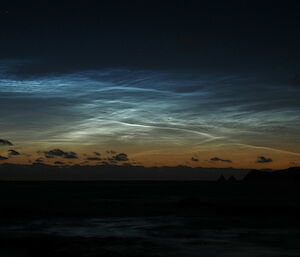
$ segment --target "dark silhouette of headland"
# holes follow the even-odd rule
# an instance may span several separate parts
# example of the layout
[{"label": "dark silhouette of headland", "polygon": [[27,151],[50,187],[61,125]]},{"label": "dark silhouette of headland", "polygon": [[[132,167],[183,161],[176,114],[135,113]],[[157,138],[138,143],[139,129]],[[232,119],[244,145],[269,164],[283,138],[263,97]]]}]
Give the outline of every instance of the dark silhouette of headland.
[{"label": "dark silhouette of headland", "polygon": [[137,166],[77,166],[63,167],[40,164],[30,165],[19,165],[5,164],[0,167],[1,180],[0,185],[0,255],[11,257],[40,256],[54,257],[71,256],[83,257],[87,256],[96,257],[133,257],[140,256],[155,257],[159,256],[172,257],[174,253],[189,252],[186,256],[197,257],[199,252],[211,254],[213,249],[234,250],[237,244],[244,251],[252,251],[256,249],[264,255],[267,247],[271,254],[275,251],[296,253],[300,252],[298,245],[300,224],[300,168],[296,167],[277,171],[189,168],[191,167],[164,167],[148,168]]}]

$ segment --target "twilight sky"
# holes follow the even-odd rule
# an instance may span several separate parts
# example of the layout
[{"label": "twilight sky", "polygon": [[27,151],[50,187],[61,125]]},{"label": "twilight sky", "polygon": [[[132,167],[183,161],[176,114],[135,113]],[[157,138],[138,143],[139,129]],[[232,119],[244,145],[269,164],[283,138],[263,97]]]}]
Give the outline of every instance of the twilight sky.
[{"label": "twilight sky", "polygon": [[[0,158],[0,162],[31,163],[37,160],[50,164],[71,163],[99,164],[103,161],[121,164],[125,162],[149,166],[160,165],[183,165],[208,167],[277,168],[300,165],[300,37],[298,32],[300,25],[299,13],[300,5],[291,0],[278,5],[268,1],[258,4],[252,1],[199,1],[183,1],[161,2],[149,1],[87,1],[83,2],[65,1],[54,3],[28,1],[22,4],[10,3],[0,7]],[[129,160],[123,159],[122,153],[127,153]],[[60,148],[62,152],[50,152]],[[14,145],[9,145],[5,140],[9,140]]]}]

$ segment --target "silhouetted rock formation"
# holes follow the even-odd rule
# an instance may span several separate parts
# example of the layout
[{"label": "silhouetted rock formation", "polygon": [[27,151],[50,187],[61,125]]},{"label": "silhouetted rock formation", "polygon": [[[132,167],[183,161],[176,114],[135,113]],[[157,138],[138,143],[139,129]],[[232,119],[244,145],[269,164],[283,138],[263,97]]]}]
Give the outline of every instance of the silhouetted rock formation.
[{"label": "silhouetted rock formation", "polygon": [[232,176],[226,181],[230,183],[234,183],[238,180],[233,176]]},{"label": "silhouetted rock formation", "polygon": [[225,179],[224,175],[221,175],[217,181],[218,183],[222,183],[226,182],[226,177]]},{"label": "silhouetted rock formation", "polygon": [[279,183],[290,182],[300,182],[300,167],[293,167],[284,170],[272,171],[265,171],[253,170],[251,171],[245,176],[244,181],[249,182],[275,182]]}]

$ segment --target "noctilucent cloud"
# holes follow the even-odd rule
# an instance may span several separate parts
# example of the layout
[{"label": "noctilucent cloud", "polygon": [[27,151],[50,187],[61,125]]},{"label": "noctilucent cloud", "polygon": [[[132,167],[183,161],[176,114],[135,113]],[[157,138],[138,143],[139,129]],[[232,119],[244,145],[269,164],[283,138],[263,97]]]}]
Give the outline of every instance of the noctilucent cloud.
[{"label": "noctilucent cloud", "polygon": [[[12,60],[3,60],[1,64],[0,85],[0,121],[1,131],[0,138],[11,141],[14,146],[0,145],[0,155],[9,157],[9,161],[15,163],[27,163],[41,157],[41,152],[56,149],[77,152],[78,158],[72,163],[82,163],[86,156],[96,151],[102,155],[108,150],[126,153],[132,163],[148,166],[169,165],[184,165],[210,167],[277,168],[300,164],[300,136],[299,132],[300,120],[300,86],[289,81],[266,79],[241,74],[177,70],[162,71],[141,69],[102,69],[23,76],[15,72],[16,67],[28,65],[26,61]],[[10,148],[16,150],[20,155],[9,155]],[[49,159],[49,163],[56,161]]]}]

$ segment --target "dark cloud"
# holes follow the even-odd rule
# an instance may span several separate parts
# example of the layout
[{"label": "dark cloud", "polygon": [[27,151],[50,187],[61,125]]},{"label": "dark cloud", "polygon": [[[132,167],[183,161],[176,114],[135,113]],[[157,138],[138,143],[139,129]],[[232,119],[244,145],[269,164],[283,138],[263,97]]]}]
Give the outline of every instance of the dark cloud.
[{"label": "dark cloud", "polygon": [[53,157],[55,156],[51,155],[45,153],[45,157],[49,159],[51,158],[55,158]]},{"label": "dark cloud", "polygon": [[87,160],[94,161],[101,160],[101,158],[97,157],[89,157],[85,159]]},{"label": "dark cloud", "polygon": [[106,152],[109,154],[116,154],[117,152],[113,150],[107,150]]},{"label": "dark cloud", "polygon": [[39,158],[35,160],[35,163],[44,163],[44,160],[41,158]]},{"label": "dark cloud", "polygon": [[9,141],[10,140],[0,139],[0,147],[2,144],[2,146],[6,145],[10,146],[14,145]]},{"label": "dark cloud", "polygon": [[65,153],[64,158],[69,159],[77,159],[78,158],[76,153],[74,152],[66,152],[66,155]]},{"label": "dark cloud", "polygon": [[13,156],[17,156],[21,154],[20,153],[12,149],[8,150],[9,155]]},{"label": "dark cloud", "polygon": [[47,156],[56,156],[62,157],[64,156],[66,152],[63,151],[59,149],[55,149],[48,151],[44,152],[45,155],[48,155],[45,157],[49,158]]},{"label": "dark cloud", "polygon": [[54,150],[46,151],[44,153],[45,157],[48,158],[60,157],[68,159],[76,159],[78,158],[76,153],[74,152],[66,152],[60,149],[52,149]]},{"label": "dark cloud", "polygon": [[8,158],[0,155],[0,161],[4,160],[8,160]]},{"label": "dark cloud", "polygon": [[217,161],[229,163],[233,163],[231,162],[233,161],[229,160],[222,159],[218,157],[215,157],[210,159],[212,161]]},{"label": "dark cloud", "polygon": [[111,157],[113,158],[110,158],[114,161],[118,161],[116,162],[121,161],[127,161],[129,160],[127,154],[123,153],[118,153],[120,154],[117,154]]},{"label": "dark cloud", "polygon": [[94,152],[95,155],[99,156],[102,155],[98,152]]},{"label": "dark cloud", "polygon": [[59,161],[55,161],[54,164],[57,165],[64,165],[66,163]]},{"label": "dark cloud", "polygon": [[193,158],[192,156],[191,161],[198,162],[200,160],[198,158],[194,157]]},{"label": "dark cloud", "polygon": [[104,161],[102,161],[100,165],[110,165],[108,162]]},{"label": "dark cloud", "polygon": [[262,156],[258,156],[260,157],[256,157],[258,158],[256,162],[259,163],[269,163],[274,161],[270,158]]}]

